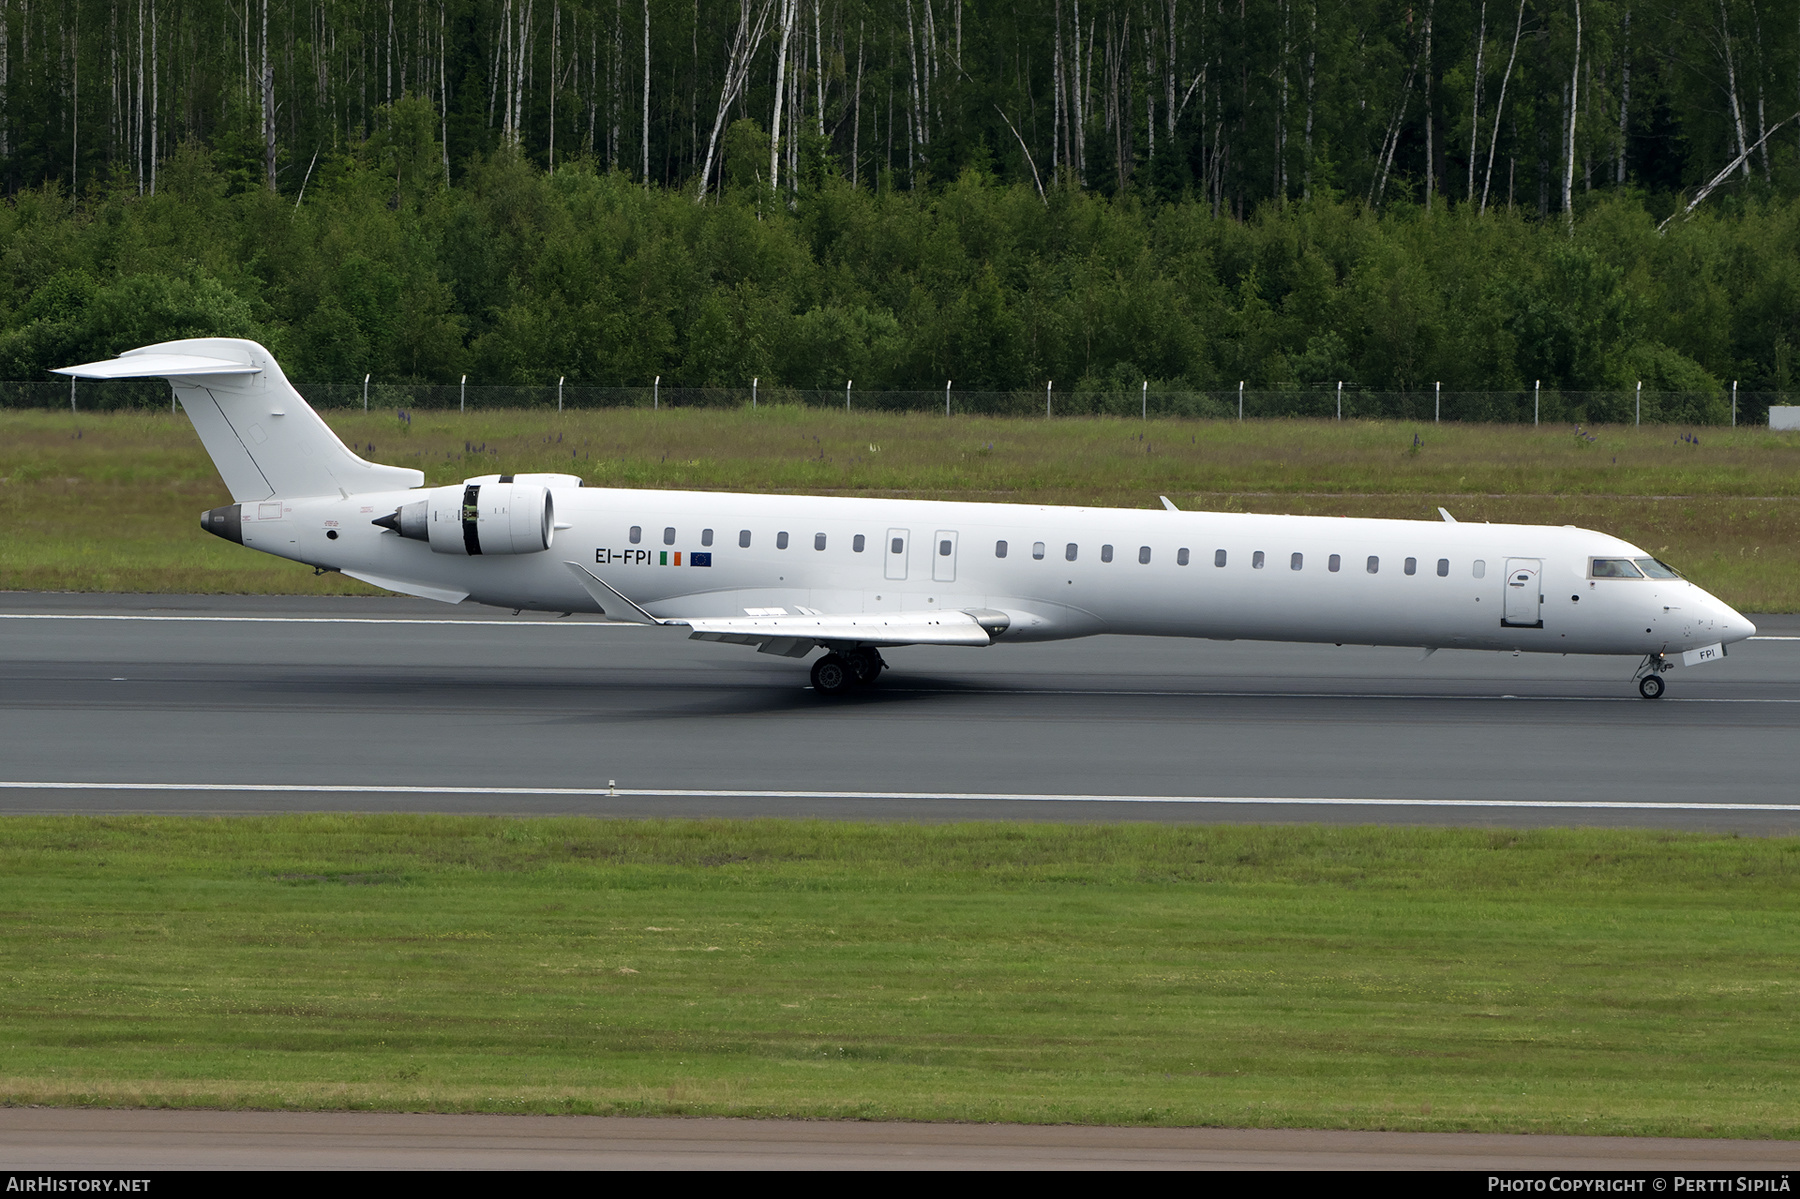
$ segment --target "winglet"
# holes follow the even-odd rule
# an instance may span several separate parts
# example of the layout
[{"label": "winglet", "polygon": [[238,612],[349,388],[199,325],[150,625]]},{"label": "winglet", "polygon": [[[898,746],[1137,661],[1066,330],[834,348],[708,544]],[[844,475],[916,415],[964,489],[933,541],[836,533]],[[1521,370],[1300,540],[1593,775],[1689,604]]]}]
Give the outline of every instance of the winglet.
[{"label": "winglet", "polygon": [[565,565],[594,600],[610,618],[633,623],[656,625],[688,623],[684,621],[666,621],[656,618],[580,564],[573,561],[565,561]]},{"label": "winglet", "polygon": [[1437,510],[1445,522],[1450,523],[1457,523],[1455,519],[1445,508],[1440,506]]},{"label": "winglet", "polygon": [[1166,510],[1173,512],[1179,511],[1176,505],[1165,495],[1160,497],[1162,503]]}]

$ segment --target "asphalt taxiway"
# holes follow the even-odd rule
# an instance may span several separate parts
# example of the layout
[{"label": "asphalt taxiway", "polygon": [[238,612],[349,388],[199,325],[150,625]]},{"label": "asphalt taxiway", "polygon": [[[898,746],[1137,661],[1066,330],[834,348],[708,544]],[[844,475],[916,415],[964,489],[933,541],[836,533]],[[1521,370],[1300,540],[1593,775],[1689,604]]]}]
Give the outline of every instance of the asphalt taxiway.
[{"label": "asphalt taxiway", "polygon": [[1665,699],[1638,699],[1628,660],[1461,652],[1115,638],[982,649],[897,648],[877,689],[831,702],[808,689],[804,664],[685,638],[681,631],[399,599],[0,594],[0,812],[218,812],[325,810],[924,819],[1249,820],[1511,825],[1621,825],[1772,832],[1800,831],[1800,617],[1758,617],[1759,639],[1736,646],[1724,662],[1673,672]]}]

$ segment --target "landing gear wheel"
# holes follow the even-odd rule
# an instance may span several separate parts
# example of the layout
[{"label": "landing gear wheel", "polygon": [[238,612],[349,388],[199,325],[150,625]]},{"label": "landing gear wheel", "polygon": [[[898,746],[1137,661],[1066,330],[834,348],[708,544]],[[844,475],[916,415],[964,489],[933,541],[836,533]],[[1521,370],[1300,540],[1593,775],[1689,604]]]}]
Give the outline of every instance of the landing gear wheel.
[{"label": "landing gear wheel", "polygon": [[1639,690],[1642,697],[1646,699],[1656,699],[1662,696],[1666,687],[1660,675],[1654,674],[1646,676],[1639,681]]},{"label": "landing gear wheel", "polygon": [[833,697],[841,696],[856,684],[856,676],[849,662],[842,656],[836,653],[828,653],[815,662],[811,671],[811,679],[814,689],[821,694]]},{"label": "landing gear wheel", "polygon": [[843,655],[854,677],[856,686],[869,686],[875,683],[886,664],[878,652],[873,649],[856,649],[847,652]]}]

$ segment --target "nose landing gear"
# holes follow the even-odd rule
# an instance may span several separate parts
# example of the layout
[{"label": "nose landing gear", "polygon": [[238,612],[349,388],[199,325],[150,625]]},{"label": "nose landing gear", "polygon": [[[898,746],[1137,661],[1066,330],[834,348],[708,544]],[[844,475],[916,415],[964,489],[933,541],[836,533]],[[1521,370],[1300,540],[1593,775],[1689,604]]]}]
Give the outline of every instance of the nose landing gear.
[{"label": "nose landing gear", "polygon": [[875,682],[886,665],[879,652],[871,648],[859,648],[846,651],[827,653],[813,664],[811,678],[814,689],[821,694],[832,697],[840,696],[856,688],[870,686]]},{"label": "nose landing gear", "polygon": [[1638,688],[1642,697],[1646,699],[1658,699],[1664,694],[1665,685],[1661,675],[1674,668],[1673,663],[1667,661],[1662,653],[1654,653],[1647,656],[1637,671]]}]

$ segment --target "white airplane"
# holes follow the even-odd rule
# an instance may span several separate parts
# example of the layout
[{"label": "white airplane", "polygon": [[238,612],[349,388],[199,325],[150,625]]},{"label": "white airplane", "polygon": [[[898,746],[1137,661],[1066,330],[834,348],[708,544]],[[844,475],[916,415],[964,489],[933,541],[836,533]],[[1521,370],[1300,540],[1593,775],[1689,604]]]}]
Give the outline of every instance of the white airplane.
[{"label": "white airplane", "polygon": [[291,386],[267,349],[249,340],[204,338],[161,343],[58,372],[87,379],[168,378],[236,502],[204,513],[201,528],[230,541],[413,596],[515,609],[599,612],[613,619],[687,628],[692,638],[740,644],[796,659],[823,648],[810,673],[816,691],[833,696],[874,682],[885,666],[881,650],[908,645],[976,646],[1113,634],[1326,643],[1637,656],[1639,693],[1657,699],[1675,659],[1697,666],[1756,632],[1750,621],[1640,548],[1603,533],[1570,527],[1455,522],[1442,508],[1443,522],[1212,513],[1149,510],[597,488],[567,474],[488,475],[429,489],[420,470],[370,463],[351,452]]}]

